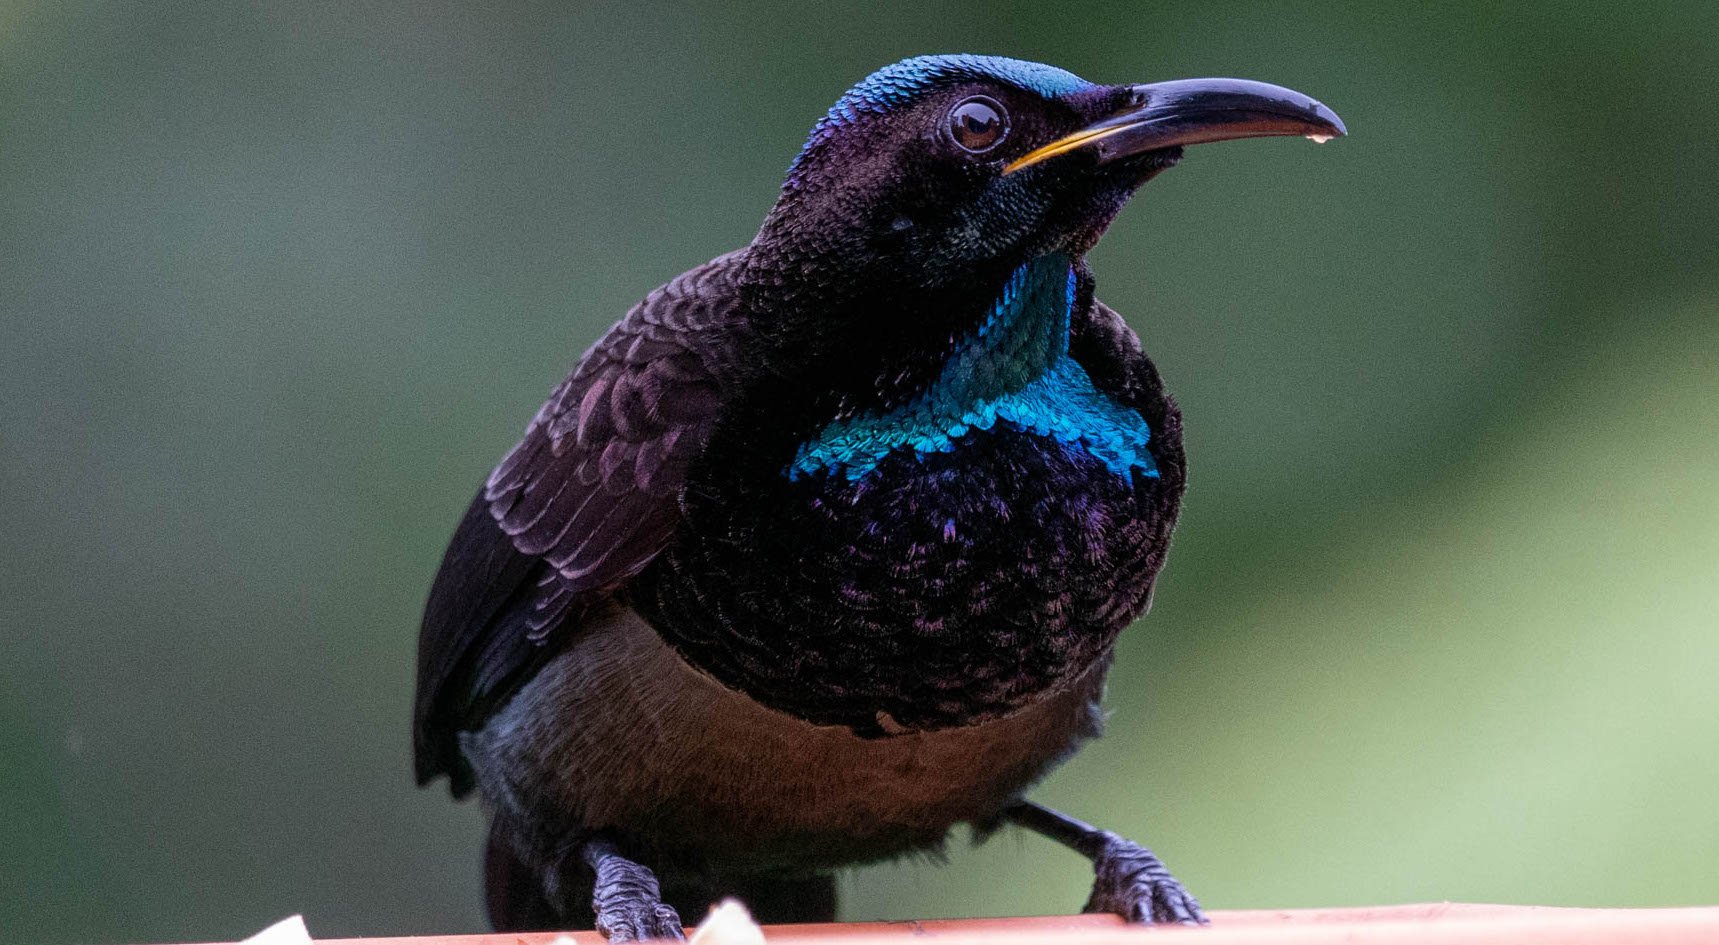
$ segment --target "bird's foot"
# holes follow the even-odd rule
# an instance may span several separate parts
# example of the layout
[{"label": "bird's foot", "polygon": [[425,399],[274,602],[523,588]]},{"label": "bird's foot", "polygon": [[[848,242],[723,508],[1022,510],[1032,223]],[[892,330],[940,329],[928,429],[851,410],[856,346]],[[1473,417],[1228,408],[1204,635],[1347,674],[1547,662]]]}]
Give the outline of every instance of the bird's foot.
[{"label": "bird's foot", "polygon": [[1107,831],[1102,834],[1103,848],[1094,864],[1096,876],[1091,896],[1084,909],[1087,913],[1107,912],[1116,914],[1133,923],[1199,925],[1208,921],[1197,901],[1171,874],[1151,850]]},{"label": "bird's foot", "polygon": [[610,844],[592,843],[586,846],[585,858],[596,874],[592,898],[596,929],[613,943],[653,940],[684,940],[684,929],[676,910],[663,902],[657,878],[649,869],[622,856]]},{"label": "bird's foot", "polygon": [[654,940],[684,941],[683,925],[675,909],[663,903],[639,900],[622,903],[597,911],[595,927],[612,943]]}]

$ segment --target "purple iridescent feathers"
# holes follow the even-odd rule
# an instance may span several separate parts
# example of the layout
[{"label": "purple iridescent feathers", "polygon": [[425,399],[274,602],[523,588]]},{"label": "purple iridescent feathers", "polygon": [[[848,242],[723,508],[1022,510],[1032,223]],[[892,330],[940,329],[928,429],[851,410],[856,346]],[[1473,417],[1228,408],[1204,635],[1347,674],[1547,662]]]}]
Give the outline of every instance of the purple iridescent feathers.
[{"label": "purple iridescent feathers", "polygon": [[728,349],[717,329],[737,305],[736,278],[745,253],[741,250],[695,268],[649,294],[591,348],[531,421],[523,438],[492,473],[454,537],[433,588],[421,636],[414,732],[419,781],[449,772],[456,795],[471,787],[454,740],[455,733],[481,722],[520,680],[556,651],[545,638],[576,623],[581,612],[635,574],[659,552],[678,522],[677,499],[692,459],[704,448],[722,399],[721,361]]}]

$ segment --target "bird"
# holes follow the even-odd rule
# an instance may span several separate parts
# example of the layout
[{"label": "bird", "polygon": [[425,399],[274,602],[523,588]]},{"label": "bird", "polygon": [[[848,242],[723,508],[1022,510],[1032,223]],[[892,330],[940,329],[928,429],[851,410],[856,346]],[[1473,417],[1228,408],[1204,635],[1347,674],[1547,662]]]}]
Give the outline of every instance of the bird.
[{"label": "bird", "polygon": [[1100,699],[1119,633],[1147,610],[1186,486],[1181,414],[1134,330],[1096,296],[1087,254],[1139,186],[1179,162],[1187,145],[1258,136],[1341,137],[1346,127],[1323,103],[1283,87],[1235,78],[1100,85],[1048,64],[959,53],[909,58],[880,69],[846,91],[813,127],[754,239],[651,290],[584,353],[471,500],[433,581],[420,630],[414,722],[415,775],[421,786],[445,775],[455,799],[477,792],[490,818],[484,855],[486,908],[498,931],[594,926],[612,941],[682,938],[682,917],[736,895],[764,922],[833,920],[837,869],[941,849],[955,828],[1024,827],[1081,853],[1095,868],[1087,909],[1142,923],[1204,923],[1202,908],[1148,848],[1026,799],[1029,788],[1101,730]]}]

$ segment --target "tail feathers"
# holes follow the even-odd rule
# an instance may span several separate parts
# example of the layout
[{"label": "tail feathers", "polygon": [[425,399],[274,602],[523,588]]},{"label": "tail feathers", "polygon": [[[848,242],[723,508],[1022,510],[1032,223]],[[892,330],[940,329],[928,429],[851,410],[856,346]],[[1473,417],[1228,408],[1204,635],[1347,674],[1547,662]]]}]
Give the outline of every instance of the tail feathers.
[{"label": "tail feathers", "polygon": [[[571,924],[547,901],[541,879],[536,872],[518,859],[492,823],[485,846],[485,886],[487,911],[491,925],[498,932],[552,931],[567,928]],[[595,921],[588,916],[581,927],[589,928]]]}]

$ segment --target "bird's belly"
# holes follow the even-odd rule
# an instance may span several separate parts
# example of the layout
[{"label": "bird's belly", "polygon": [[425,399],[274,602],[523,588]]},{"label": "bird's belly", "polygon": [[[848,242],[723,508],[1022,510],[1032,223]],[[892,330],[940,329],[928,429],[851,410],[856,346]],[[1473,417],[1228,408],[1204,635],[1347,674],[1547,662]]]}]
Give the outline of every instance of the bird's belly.
[{"label": "bird's belly", "polygon": [[538,833],[523,845],[555,847],[598,830],[624,840],[637,855],[682,869],[811,871],[885,857],[938,844],[952,825],[993,815],[1098,729],[1097,710],[1107,659],[1090,667],[1074,684],[1014,715],[982,724],[877,738],[861,738],[846,727],[814,724],[759,704],[693,668],[632,610],[617,608],[581,627],[579,638],[530,682],[480,731],[463,737],[463,747],[497,816]]},{"label": "bird's belly", "polygon": [[637,586],[637,605],[693,664],[775,708],[810,721],[848,726],[863,734],[946,728],[1006,717],[1063,688],[1108,654],[1118,632],[1143,609],[1166,544],[1175,499],[1155,475],[1120,475],[1098,459],[1036,435],[1001,429],[969,433],[951,453],[889,455],[864,476],[814,475],[782,480],[757,504],[725,502],[668,550]]}]

